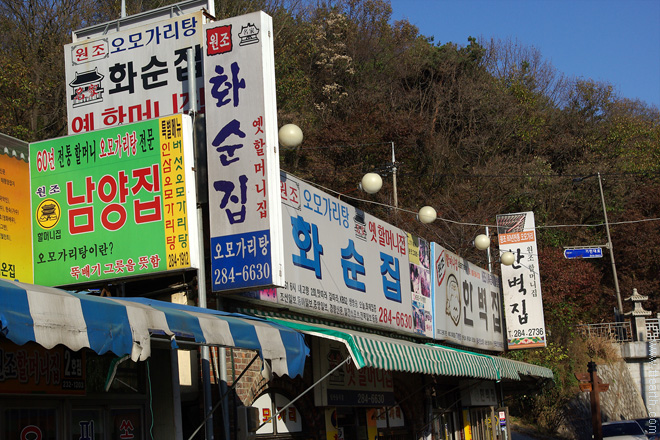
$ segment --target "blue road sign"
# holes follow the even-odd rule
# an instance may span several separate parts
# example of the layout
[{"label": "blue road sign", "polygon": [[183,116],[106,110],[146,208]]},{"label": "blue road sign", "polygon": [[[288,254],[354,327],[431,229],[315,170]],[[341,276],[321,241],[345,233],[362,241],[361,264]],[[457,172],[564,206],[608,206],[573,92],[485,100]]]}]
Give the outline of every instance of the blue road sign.
[{"label": "blue road sign", "polygon": [[603,258],[603,252],[601,247],[591,247],[589,248],[573,248],[564,250],[564,257],[567,259],[594,258]]}]

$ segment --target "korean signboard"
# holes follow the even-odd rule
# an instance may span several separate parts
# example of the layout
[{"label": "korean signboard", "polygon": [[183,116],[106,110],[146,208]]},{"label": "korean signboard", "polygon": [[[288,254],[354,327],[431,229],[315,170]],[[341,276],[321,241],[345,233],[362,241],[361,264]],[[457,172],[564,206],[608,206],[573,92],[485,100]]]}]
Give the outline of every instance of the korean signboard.
[{"label": "korean signboard", "polygon": [[[356,369],[353,363],[348,362],[334,372],[314,388],[315,392],[315,405],[320,406],[357,406],[368,407],[391,406],[395,404],[392,372],[387,370],[368,367]],[[349,355],[344,343],[322,338],[313,338],[313,343],[317,345],[312,350],[313,355],[314,375],[315,382],[319,380],[344,361]]]},{"label": "korean signboard", "polygon": [[535,224],[533,212],[497,215],[498,236],[500,252],[508,251],[513,253],[515,257],[514,263],[510,266],[501,265],[508,344],[508,349],[546,347],[546,339],[535,229]]},{"label": "korean signboard", "polygon": [[30,343],[20,346],[5,340],[0,345],[0,393],[13,394],[76,395],[86,395],[85,350],[74,352],[61,345],[48,349],[34,343]]},{"label": "korean signboard", "polygon": [[281,176],[281,194],[284,230],[284,253],[286,280],[284,288],[265,290],[255,294],[258,299],[275,302],[283,307],[301,309],[311,314],[327,315],[344,320],[406,332],[413,332],[415,324],[412,314],[412,301],[410,267],[408,252],[408,238],[406,232],[371,216],[283,172]]},{"label": "korean signboard", "polygon": [[197,225],[194,177],[192,169],[193,158],[191,121],[188,116],[178,115],[93,132],[33,143],[30,148],[30,163],[33,241],[34,283],[42,285],[63,285],[134,276],[197,266]]},{"label": "korean signboard", "polygon": [[80,39],[64,47],[65,56],[68,126],[69,135],[180,113],[190,108],[189,101],[187,70],[187,48],[193,48],[195,60],[195,74],[201,84],[194,98],[198,102],[197,109],[203,108],[202,59],[201,53],[203,14],[199,11],[146,25],[89,39]]},{"label": "korean signboard", "polygon": [[205,26],[204,61],[205,70],[206,122],[212,274],[212,291],[222,291],[284,285],[281,212],[279,197],[279,156],[278,149],[272,19],[261,11],[252,14],[214,22]]},{"label": "korean signboard", "polygon": [[473,380],[463,380],[459,382],[461,398],[461,404],[464,406],[497,406],[497,395],[495,383],[491,381]]},{"label": "korean signboard", "polygon": [[[0,278],[31,283],[33,282],[31,232],[30,227],[25,226],[31,224],[30,215],[29,165],[27,161],[19,159],[12,154],[2,154],[3,148],[0,152]],[[27,154],[27,144],[25,144],[25,151]]]},{"label": "korean signboard", "polygon": [[435,304],[435,338],[460,345],[494,351],[504,351],[503,334],[502,309],[500,295],[500,281],[498,277],[434,243],[432,247],[433,271],[433,284]]},{"label": "korean signboard", "polygon": [[[290,399],[278,393],[264,393],[250,405],[259,409],[259,424],[264,423],[256,432],[257,435],[268,434],[275,434],[298,433],[303,431],[302,415],[294,403],[292,406]],[[273,417],[278,411],[279,411],[278,417]]]}]

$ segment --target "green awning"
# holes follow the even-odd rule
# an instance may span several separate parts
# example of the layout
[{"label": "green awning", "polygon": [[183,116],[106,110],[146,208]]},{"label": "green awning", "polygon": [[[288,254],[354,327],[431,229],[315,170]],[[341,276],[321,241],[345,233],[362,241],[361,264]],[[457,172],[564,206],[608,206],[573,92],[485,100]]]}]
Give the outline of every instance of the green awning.
[{"label": "green awning", "polygon": [[348,324],[343,328],[333,327],[320,319],[311,317],[300,317],[281,312],[269,312],[253,309],[241,309],[241,313],[254,315],[277,322],[304,333],[324,338],[337,340],[345,344],[357,368],[367,366],[389,370],[497,380],[521,381],[525,377],[533,377],[553,380],[554,376],[551,369],[502,357],[477,353],[431,343],[425,344],[390,338],[360,331],[358,326]]},{"label": "green awning", "polygon": [[538,377],[548,379],[555,379],[552,370],[548,368],[536,365],[500,357],[494,356],[493,359],[498,370],[500,371],[503,378],[518,380],[522,380],[522,376]]},{"label": "green awning", "polygon": [[378,335],[352,331],[346,331],[336,328],[318,324],[310,324],[297,321],[267,318],[272,321],[312,336],[335,340],[344,343],[348,350],[356,368],[371,367],[384,370],[450,376],[495,380],[499,380],[500,376],[491,356],[474,354],[459,350],[454,350],[435,345],[424,345],[404,340],[390,338]]}]

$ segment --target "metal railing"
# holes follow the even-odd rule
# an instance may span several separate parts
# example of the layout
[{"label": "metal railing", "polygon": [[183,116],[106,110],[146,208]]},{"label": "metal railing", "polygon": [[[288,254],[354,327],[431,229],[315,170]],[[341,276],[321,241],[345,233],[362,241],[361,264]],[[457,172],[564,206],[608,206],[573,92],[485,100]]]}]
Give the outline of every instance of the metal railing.
[{"label": "metal railing", "polygon": [[[634,340],[633,337],[632,327],[630,322],[614,322],[612,323],[605,323],[582,325],[577,327],[578,331],[584,336],[591,336],[600,337],[612,340],[614,342],[630,342]],[[656,331],[660,331],[660,327],[656,327]],[[656,319],[656,326],[659,324]],[[659,340],[660,338],[660,334],[658,334]]]},{"label": "metal railing", "polygon": [[646,323],[647,339],[650,341],[655,341],[660,340],[660,320],[656,318],[652,319],[646,319]]}]

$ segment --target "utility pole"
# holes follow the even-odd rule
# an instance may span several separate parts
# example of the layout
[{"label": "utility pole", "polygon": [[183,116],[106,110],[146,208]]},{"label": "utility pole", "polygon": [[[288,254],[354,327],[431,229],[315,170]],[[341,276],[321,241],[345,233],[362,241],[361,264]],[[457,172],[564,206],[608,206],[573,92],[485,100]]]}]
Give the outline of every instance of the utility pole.
[{"label": "utility pole", "polygon": [[393,199],[395,210],[398,210],[398,206],[397,183],[397,169],[395,155],[394,142],[391,142],[392,169],[393,187]]},{"label": "utility pole", "polygon": [[597,174],[598,178],[600,194],[604,216],[607,238],[608,241],[607,244],[610,256],[616,294],[618,311],[617,317],[617,321],[620,321],[623,313],[621,295],[618,280],[611,238],[607,213],[602,183],[601,175],[599,171]]},{"label": "utility pole", "polygon": [[607,239],[607,247],[609,251],[614,282],[615,292],[616,293],[617,305],[616,321],[621,323],[623,311],[622,302],[618,279],[613,251],[613,245],[611,239],[606,205],[605,201],[601,175],[600,172],[586,176],[572,179],[575,184],[594,176],[598,176],[599,189],[605,224]]}]

